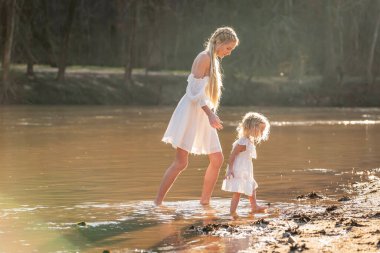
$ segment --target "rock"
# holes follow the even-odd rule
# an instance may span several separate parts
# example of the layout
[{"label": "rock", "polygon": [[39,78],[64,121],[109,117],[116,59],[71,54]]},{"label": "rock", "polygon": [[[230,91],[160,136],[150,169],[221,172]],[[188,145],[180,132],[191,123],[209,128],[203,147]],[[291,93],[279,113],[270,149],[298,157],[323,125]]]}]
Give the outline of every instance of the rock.
[{"label": "rock", "polygon": [[312,218],[305,214],[296,214],[291,217],[297,222],[304,222],[306,223],[310,221],[311,219]]},{"label": "rock", "polygon": [[297,226],[292,228],[290,227],[286,230],[284,231],[290,233],[292,235],[300,234],[300,231],[298,230],[299,226]]},{"label": "rock", "polygon": [[87,224],[83,221],[79,222],[76,224],[79,226],[87,226]]},{"label": "rock", "polygon": [[291,246],[290,247],[290,252],[296,251],[299,252],[303,252],[301,251],[309,249],[308,246],[307,248],[305,244],[300,245],[296,244]]},{"label": "rock", "polygon": [[321,199],[324,197],[320,195],[313,191],[314,192],[311,192],[305,195],[301,195],[297,196],[297,199]]},{"label": "rock", "polygon": [[345,223],[346,226],[357,227],[363,227],[364,225],[358,223],[355,219],[352,219]]},{"label": "rock", "polygon": [[289,235],[288,240],[288,242],[293,244],[297,244],[297,240],[291,235]]},{"label": "rock", "polygon": [[339,199],[337,200],[341,202],[346,201],[350,201],[351,199],[351,198],[347,196],[344,196]]},{"label": "rock", "polygon": [[338,207],[334,205],[327,207],[326,210],[328,212],[334,211],[334,210],[338,209]]},{"label": "rock", "polygon": [[264,225],[268,225],[269,223],[269,221],[267,221],[263,218],[259,219],[251,223],[253,225],[259,225],[263,226]]}]

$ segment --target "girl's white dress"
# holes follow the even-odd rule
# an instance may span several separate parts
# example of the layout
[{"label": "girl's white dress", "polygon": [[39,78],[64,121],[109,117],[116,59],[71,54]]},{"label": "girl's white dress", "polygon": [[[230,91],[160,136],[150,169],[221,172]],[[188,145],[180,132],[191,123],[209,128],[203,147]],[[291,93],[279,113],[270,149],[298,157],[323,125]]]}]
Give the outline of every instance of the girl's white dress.
[{"label": "girl's white dress", "polygon": [[[222,186],[222,190],[231,192],[235,192],[242,193],[251,197],[254,189],[255,190],[258,186],[257,182],[254,180],[253,173],[253,167],[252,158],[256,159],[257,157],[256,148],[254,144],[246,137],[242,137],[237,140],[233,143],[233,149],[237,144],[246,146],[246,150],[239,153],[236,157],[234,161],[233,166],[234,177],[228,179],[224,179]],[[228,171],[228,165],[227,168]]]},{"label": "girl's white dress", "polygon": [[210,126],[208,117],[201,107],[207,105],[210,109],[214,108],[209,98],[206,94],[205,89],[209,79],[208,75],[203,78],[195,78],[191,73],[187,80],[188,83],[185,95],[182,97],[174,111],[171,118],[166,131],[162,139],[163,142],[172,144],[173,148],[180,148],[194,154],[209,154],[222,151],[221,147],[216,129]]}]

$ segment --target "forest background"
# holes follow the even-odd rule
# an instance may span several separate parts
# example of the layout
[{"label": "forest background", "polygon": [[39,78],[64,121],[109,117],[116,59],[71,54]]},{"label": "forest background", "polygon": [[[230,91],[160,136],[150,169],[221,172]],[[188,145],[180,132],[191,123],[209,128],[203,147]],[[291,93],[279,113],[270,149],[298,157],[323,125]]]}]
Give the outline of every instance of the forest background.
[{"label": "forest background", "polygon": [[2,104],[116,104],[139,105],[173,105],[183,95],[193,58],[203,49],[203,44],[216,28],[224,25],[231,26],[236,30],[241,42],[230,57],[223,58],[224,88],[222,104],[229,105],[321,106],[380,106],[380,83],[378,79],[380,64],[379,28],[380,24],[380,0],[195,0],[0,0],[0,47],[1,65],[0,100]]}]

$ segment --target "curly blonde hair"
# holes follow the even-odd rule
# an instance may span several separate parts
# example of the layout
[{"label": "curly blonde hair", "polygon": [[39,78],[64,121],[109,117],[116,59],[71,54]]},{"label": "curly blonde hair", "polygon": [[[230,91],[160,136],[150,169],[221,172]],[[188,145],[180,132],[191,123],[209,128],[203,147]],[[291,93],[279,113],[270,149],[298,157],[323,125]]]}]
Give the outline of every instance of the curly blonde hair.
[{"label": "curly blonde hair", "polygon": [[[242,120],[237,127],[238,137],[239,138],[245,137],[250,139],[253,143],[258,144],[263,141],[266,141],[269,137],[270,128],[270,124],[267,118],[263,115],[259,113],[255,112],[248,112],[250,113],[246,113]],[[261,123],[265,125],[265,127],[260,137],[251,136],[252,129],[259,128]]]},{"label": "curly blonde hair", "polygon": [[206,50],[210,53],[211,59],[210,74],[210,78],[206,88],[206,92],[214,106],[214,111],[216,111],[219,105],[220,100],[221,96],[222,81],[222,77],[219,59],[216,54],[216,47],[221,44],[228,43],[232,41],[236,43],[236,47],[239,43],[239,40],[236,33],[233,28],[229,27],[220,27],[214,31],[210,37],[205,44]]}]

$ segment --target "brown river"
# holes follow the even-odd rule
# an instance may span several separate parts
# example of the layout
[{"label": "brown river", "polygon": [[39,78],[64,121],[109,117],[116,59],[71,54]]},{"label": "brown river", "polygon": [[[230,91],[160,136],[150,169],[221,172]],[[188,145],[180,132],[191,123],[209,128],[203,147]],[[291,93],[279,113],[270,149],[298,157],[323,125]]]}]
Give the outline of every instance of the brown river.
[{"label": "brown river", "polygon": [[[15,106],[11,107],[0,107],[0,252],[102,252],[106,250],[113,252],[208,252],[212,251],[234,252],[245,249],[250,245],[247,238],[222,238],[188,233],[188,228],[192,225],[228,220],[230,194],[220,191],[225,165],[223,167],[209,207],[202,207],[199,202],[203,177],[208,161],[206,156],[191,156],[189,166],[181,175],[169,193],[162,207],[155,207],[152,202],[163,174],[173,157],[174,149],[160,141],[174,107],[39,106]],[[263,205],[269,203],[278,209],[297,203],[296,196],[315,191],[327,196],[341,196],[345,187],[360,179],[365,170],[380,169],[380,108],[289,108],[267,107],[222,107],[220,113],[224,128],[219,134],[226,160],[236,135],[235,130],[237,123],[247,111],[258,111],[267,116],[272,125],[269,141],[258,146],[258,159],[254,161],[255,178],[259,185],[257,193],[259,201]],[[242,199],[237,211],[243,218],[249,214],[249,201]]]}]

